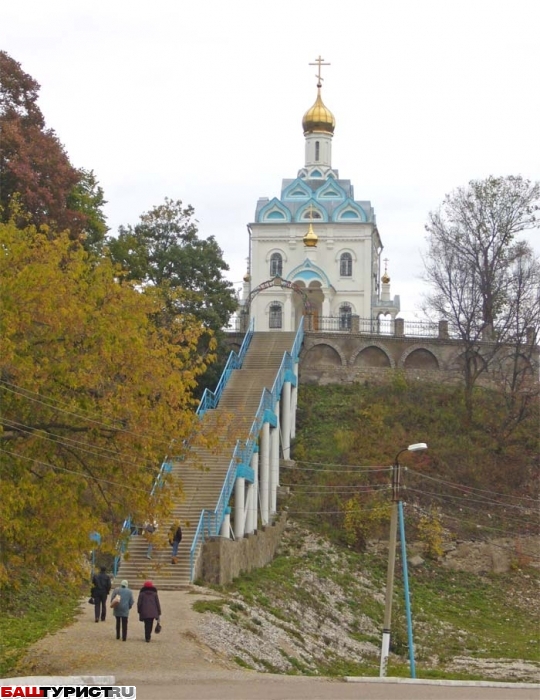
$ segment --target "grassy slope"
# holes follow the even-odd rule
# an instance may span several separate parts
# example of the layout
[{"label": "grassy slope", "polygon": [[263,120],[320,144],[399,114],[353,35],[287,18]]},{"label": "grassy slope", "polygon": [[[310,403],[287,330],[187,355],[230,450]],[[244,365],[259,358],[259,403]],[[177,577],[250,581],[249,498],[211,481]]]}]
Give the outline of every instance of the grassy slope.
[{"label": "grassy slope", "polygon": [[[390,464],[400,446],[427,439],[430,452],[413,456],[417,470],[434,470],[454,479],[465,479],[479,487],[488,473],[490,487],[529,493],[528,465],[538,453],[537,415],[501,449],[492,436],[476,426],[464,432],[461,399],[454,390],[442,391],[436,387],[407,387],[399,380],[391,387],[302,387],[295,457],[301,460],[350,464]],[[378,674],[377,655],[335,648],[330,634],[307,634],[305,623],[309,613],[345,629],[352,641],[377,646],[382,617],[381,595],[385,579],[385,556],[364,554],[340,547],[330,554],[328,540],[318,537],[319,546],[305,553],[301,537],[294,529],[274,564],[237,580],[231,588],[223,591],[224,602],[209,604],[234,627],[257,637],[267,617],[282,626],[291,626],[291,647],[279,654],[290,672],[340,674],[349,673]],[[419,675],[444,675],[448,677],[479,677],[472,672],[461,674],[444,670],[455,655],[540,661],[538,602],[539,571],[517,569],[506,575],[483,577],[445,571],[433,563],[411,573],[411,583]],[[0,620],[0,674],[5,677],[16,672],[16,660],[30,643],[67,624],[76,614],[80,591],[52,593],[26,586],[5,605]],[[393,631],[394,648],[398,655],[391,658],[390,673],[407,675],[407,649],[399,578],[396,583]],[[337,545],[342,542],[341,520],[309,514],[302,517],[312,530],[326,534]],[[240,648],[235,653],[241,665],[276,670],[275,662]],[[292,507],[312,510],[326,504],[320,496],[308,496],[299,490]],[[308,471],[295,477],[299,484],[323,477]],[[511,457],[513,479],[505,481],[503,467]],[[332,474],[335,483],[349,482],[348,474]],[[339,587],[331,592],[320,595],[329,581]],[[299,652],[303,640],[310,640],[310,651]],[[343,591],[334,602],[336,590]],[[365,583],[359,585],[359,571]],[[251,606],[259,611],[253,616]]]},{"label": "grassy slope", "polygon": [[47,589],[40,589],[31,584],[27,583],[16,592],[12,592],[9,602],[3,596],[2,614],[0,618],[0,677],[9,677],[17,674],[17,663],[29,646],[40,639],[48,633],[54,632],[70,623],[75,617],[80,601],[80,590],[64,588],[53,592]]},{"label": "grassy slope", "polygon": [[[386,557],[375,553],[358,553],[332,545],[326,538],[314,535],[293,524],[286,534],[281,552],[271,565],[239,577],[232,585],[219,589],[222,600],[196,603],[197,610],[219,616],[226,628],[222,635],[228,640],[226,647],[217,649],[235,659],[240,665],[258,670],[315,675],[378,675],[380,639],[383,614],[383,595],[386,572]],[[532,680],[540,678],[540,648],[538,607],[532,611],[528,602],[536,597],[540,579],[538,570],[516,571],[502,575],[482,576],[448,571],[435,564],[428,564],[410,575],[417,675],[421,677],[521,679]],[[407,639],[403,607],[403,587],[398,573],[395,589],[391,655],[388,675],[409,675]],[[483,659],[508,660],[492,671],[476,669],[474,662]],[[513,660],[527,661],[530,666],[515,674],[508,667]],[[457,669],[453,664],[454,657],[468,657],[465,668]],[[215,648],[215,638],[211,633],[204,641]],[[269,648],[264,640],[277,639]]]},{"label": "grassy slope", "polygon": [[[422,474],[433,474],[477,488],[501,490],[503,503],[516,503],[515,497],[534,494],[531,466],[538,458],[537,412],[502,443],[490,427],[503,417],[491,395],[479,395],[472,423],[466,418],[459,390],[423,385],[408,387],[399,377],[393,385],[374,387],[358,386],[302,387],[298,431],[293,454],[301,469],[283,473],[282,482],[291,484],[292,495],[286,504],[296,520],[320,536],[320,548],[305,553],[298,530],[289,533],[280,556],[270,566],[239,578],[232,586],[222,591],[224,599],[214,610],[232,626],[243,629],[244,641],[233,653],[240,664],[262,669],[306,673],[378,675],[378,650],[339,649],[328,632],[326,645],[320,645],[321,631],[307,629],[307,619],[337,619],[349,639],[378,645],[383,613],[381,596],[385,587],[386,554],[356,552],[344,546],[343,517],[337,514],[345,496],[337,489],[347,483],[351,489],[360,483],[377,486],[388,479],[388,472],[367,477],[340,469],[339,464],[391,465],[398,449],[414,442],[429,441],[429,452],[405,456],[406,461]],[[449,571],[434,561],[410,572],[417,663],[420,676],[517,678],[509,669],[475,669],[473,663],[457,671],[453,658],[524,660],[540,664],[540,608],[538,604],[539,571],[516,563],[508,574],[480,575]],[[408,675],[408,653],[401,580],[397,574],[392,631],[394,652],[388,673]],[[264,623],[295,627],[282,653],[284,666],[258,644],[252,618]],[[492,505],[489,522],[507,530],[521,526],[512,516],[513,510]],[[460,534],[479,536],[478,524],[487,513],[484,505],[464,511],[471,525],[460,524]],[[451,516],[461,502],[442,497],[434,502],[449,515],[445,526],[459,528]],[[532,679],[538,671],[527,670],[517,677]],[[524,528],[531,533],[536,518],[529,517]],[[370,585],[358,585],[358,571]],[[493,532],[482,527],[481,535],[488,538]],[[339,598],[339,610],[328,599]],[[387,537],[387,520],[383,532],[373,533]],[[325,593],[329,583],[339,588]],[[338,465],[327,470],[320,463]],[[301,619],[295,615],[297,610],[305,611]]]}]

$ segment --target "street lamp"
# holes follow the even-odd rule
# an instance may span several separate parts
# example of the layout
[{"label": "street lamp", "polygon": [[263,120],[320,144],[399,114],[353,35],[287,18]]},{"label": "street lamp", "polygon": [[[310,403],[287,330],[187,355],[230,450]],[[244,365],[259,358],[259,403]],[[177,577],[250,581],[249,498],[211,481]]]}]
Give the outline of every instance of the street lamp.
[{"label": "street lamp", "polygon": [[[401,516],[402,523],[402,505],[400,497],[400,486],[401,470],[398,457],[404,452],[408,451],[415,452],[427,449],[427,443],[415,443],[399,451],[396,455],[392,469],[392,506],[390,527],[389,550],[384,618],[381,649],[380,672],[380,677],[386,676],[390,644],[390,633],[391,623],[396,544],[397,536],[398,512]],[[411,625],[408,624],[409,638],[409,646],[412,676],[414,677],[414,660],[412,654],[412,640]],[[406,583],[406,602],[408,614],[408,623],[410,619],[410,611],[408,601],[408,587]],[[405,556],[404,569],[404,577],[406,580],[406,557],[402,550],[402,560]],[[404,540],[402,536],[402,545],[404,545]]]}]

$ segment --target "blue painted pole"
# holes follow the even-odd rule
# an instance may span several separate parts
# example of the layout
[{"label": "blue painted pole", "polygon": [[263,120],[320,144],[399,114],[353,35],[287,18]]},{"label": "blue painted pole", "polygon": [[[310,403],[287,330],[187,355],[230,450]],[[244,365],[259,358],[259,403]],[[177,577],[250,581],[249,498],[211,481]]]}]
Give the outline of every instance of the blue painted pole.
[{"label": "blue painted pole", "polygon": [[404,582],[404,588],[405,604],[407,624],[407,630],[409,653],[411,678],[416,678],[412,624],[409,587],[408,580],[408,571],[406,546],[403,507],[403,503],[399,500],[398,508],[400,535],[402,566]]}]

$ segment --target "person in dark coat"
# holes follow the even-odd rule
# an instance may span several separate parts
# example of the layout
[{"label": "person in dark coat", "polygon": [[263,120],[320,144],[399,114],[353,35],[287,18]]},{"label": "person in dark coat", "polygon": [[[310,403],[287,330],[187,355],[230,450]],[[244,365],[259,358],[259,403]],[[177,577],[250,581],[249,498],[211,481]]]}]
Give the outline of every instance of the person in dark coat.
[{"label": "person in dark coat", "polygon": [[127,636],[128,620],[129,612],[134,603],[132,592],[129,588],[127,580],[122,580],[120,588],[115,588],[111,596],[112,601],[117,594],[120,598],[120,602],[117,606],[113,608],[113,614],[116,619],[116,639],[120,640],[120,631],[122,634],[122,640],[126,642]]},{"label": "person in dark coat", "polygon": [[158,619],[161,614],[161,608],[157,590],[151,581],[146,581],[141,589],[139,593],[137,604],[137,610],[139,614],[139,619],[144,623],[145,637],[146,642],[150,642],[153,629],[154,620]]},{"label": "person in dark coat", "polygon": [[172,524],[169,533],[169,542],[172,547],[172,556],[171,563],[176,564],[178,560],[177,557],[179,545],[182,540],[182,530],[180,524],[177,522]]},{"label": "person in dark coat", "polygon": [[102,566],[99,573],[94,575],[92,578],[92,597],[94,598],[95,612],[95,622],[105,621],[106,617],[106,601],[111,589],[111,580],[109,576],[106,572],[106,568]]}]

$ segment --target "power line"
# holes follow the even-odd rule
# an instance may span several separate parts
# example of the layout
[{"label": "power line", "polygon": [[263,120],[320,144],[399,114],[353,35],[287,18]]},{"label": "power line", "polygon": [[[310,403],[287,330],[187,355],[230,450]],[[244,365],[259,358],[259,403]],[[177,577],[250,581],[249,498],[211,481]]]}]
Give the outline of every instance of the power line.
[{"label": "power line", "polygon": [[[48,432],[44,435],[42,431],[37,430],[31,426],[4,418],[0,418],[5,427],[12,428],[20,432],[40,439],[44,439],[63,446],[76,449],[98,457],[106,457],[110,460],[125,463],[126,461],[133,462],[133,458],[120,452],[115,451],[109,448],[97,445],[93,445],[64,436]],[[157,466],[147,459],[148,465],[140,465],[145,469],[155,469]],[[84,449],[91,447],[95,449]],[[120,459],[123,455],[124,459]]]},{"label": "power line", "polygon": [[484,529],[502,533],[511,538],[523,538],[523,533],[518,533],[510,532],[501,528],[486,525],[456,517],[445,514],[444,517],[461,522],[466,524],[473,525],[479,529]]},{"label": "power line", "polygon": [[323,492],[330,489],[338,493],[344,492],[357,491],[389,490],[392,486],[389,484],[361,485],[353,485],[349,486],[345,485],[341,486],[321,485],[303,484],[289,484],[283,483],[279,486],[290,488],[294,490],[298,489],[302,489],[302,493],[311,493]]},{"label": "power line", "polygon": [[519,505],[502,503],[498,501],[494,501],[487,499],[481,499],[469,498],[465,496],[460,496],[448,494],[437,494],[434,492],[426,492],[407,485],[405,490],[412,491],[416,491],[423,494],[438,497],[440,497],[472,503],[477,503],[485,505],[491,505],[505,508],[524,510],[523,506]]},{"label": "power line", "polygon": [[419,477],[441,483],[466,492],[473,492],[477,491],[483,493],[521,500],[529,501],[532,504],[536,504],[536,500],[528,496],[515,496],[499,492],[471,487],[441,479],[419,472],[411,468],[403,467],[406,472],[411,473]]},{"label": "power line", "polygon": [[391,471],[392,467],[375,466],[367,467],[352,465],[335,465],[322,463],[308,462],[303,462],[297,461],[297,464],[301,463],[304,464],[320,464],[320,466],[341,467],[349,467],[345,469],[318,469],[306,467],[300,467],[284,464],[280,466],[280,469],[287,469],[300,472],[307,471],[320,473],[322,472],[350,474],[360,472],[380,472]]},{"label": "power line", "polygon": [[41,466],[47,467],[56,471],[60,471],[72,474],[81,477],[88,481],[93,481],[99,483],[104,483],[123,489],[149,494],[148,490],[133,487],[120,483],[96,477],[76,471],[50,464],[42,461],[0,448],[0,452],[13,456],[19,459],[24,459],[35,463]]},{"label": "power line", "polygon": [[[407,490],[427,496],[429,496],[443,500],[447,498],[458,498],[460,497],[455,497],[444,494],[436,494],[431,492],[427,492],[409,487]],[[513,522],[529,526],[538,524],[536,523],[532,523],[521,519],[515,518],[511,516],[505,516],[505,518]],[[477,507],[463,505],[459,508],[469,510],[475,512],[479,511]],[[498,517],[503,517],[499,515]]]},{"label": "power line", "polygon": [[[6,391],[22,397],[51,409],[80,419],[111,430],[136,436],[137,437],[150,437],[157,440],[157,434],[145,434],[125,429],[115,425],[108,424],[102,421],[59,407],[66,404],[61,404],[58,400],[51,397],[44,397],[40,394],[29,390],[27,390],[5,381],[0,381],[0,387]],[[165,441],[159,438],[157,443],[165,444],[169,444]],[[108,419],[121,423],[123,419]],[[27,394],[42,397],[39,399],[35,398]],[[55,405],[51,402],[56,402],[60,405]],[[13,389],[8,387],[16,387]]]}]

